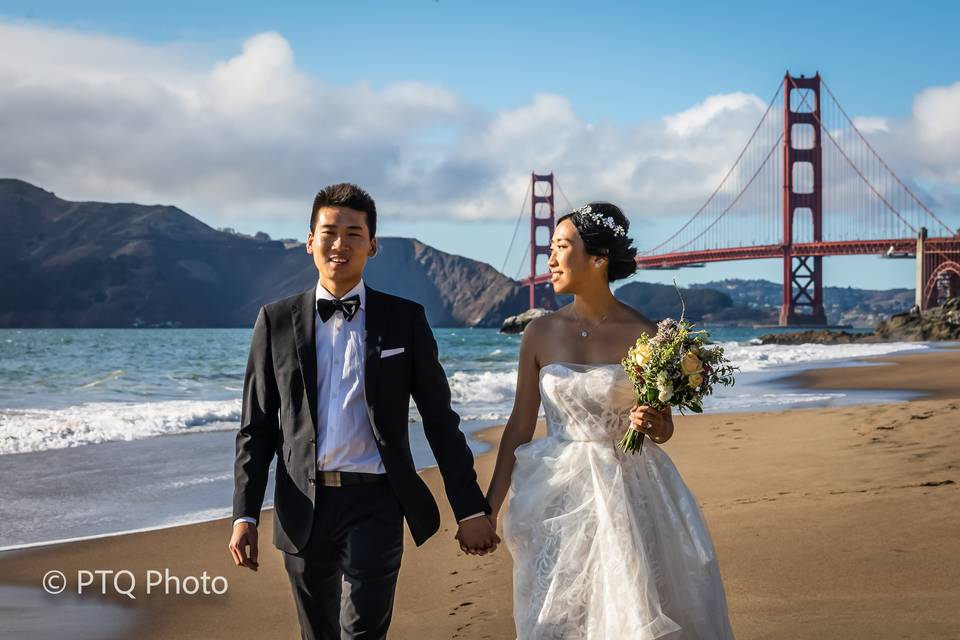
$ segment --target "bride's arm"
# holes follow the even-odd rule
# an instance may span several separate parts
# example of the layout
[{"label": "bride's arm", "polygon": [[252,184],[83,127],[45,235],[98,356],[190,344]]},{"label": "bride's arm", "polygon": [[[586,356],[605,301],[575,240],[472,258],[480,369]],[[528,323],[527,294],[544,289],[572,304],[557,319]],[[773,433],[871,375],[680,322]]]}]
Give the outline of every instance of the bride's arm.
[{"label": "bride's arm", "polygon": [[486,496],[492,509],[491,520],[495,523],[508,491],[515,462],[515,449],[521,445],[530,442],[534,434],[541,399],[539,389],[539,365],[536,358],[536,346],[540,322],[534,321],[527,325],[522,336],[519,353],[518,372],[514,405],[500,442],[495,468]]}]

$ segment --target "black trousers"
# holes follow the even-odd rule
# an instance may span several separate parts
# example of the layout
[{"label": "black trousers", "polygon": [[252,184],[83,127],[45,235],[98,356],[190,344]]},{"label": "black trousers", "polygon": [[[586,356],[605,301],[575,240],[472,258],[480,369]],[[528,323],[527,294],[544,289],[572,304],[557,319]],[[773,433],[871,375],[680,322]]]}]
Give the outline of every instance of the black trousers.
[{"label": "black trousers", "polygon": [[384,639],[390,624],[403,547],[403,518],[399,503],[387,481],[378,483],[350,485],[339,487],[317,486],[313,528],[307,545],[297,554],[284,553],[284,562],[291,584],[304,640]]}]

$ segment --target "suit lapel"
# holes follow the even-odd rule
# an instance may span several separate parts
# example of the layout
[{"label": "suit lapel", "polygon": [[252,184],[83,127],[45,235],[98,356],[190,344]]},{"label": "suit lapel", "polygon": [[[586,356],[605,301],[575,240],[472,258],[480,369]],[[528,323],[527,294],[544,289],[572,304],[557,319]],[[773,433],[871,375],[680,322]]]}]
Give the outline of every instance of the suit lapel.
[{"label": "suit lapel", "polygon": [[316,433],[318,422],[317,395],[318,380],[317,375],[316,334],[316,289],[312,288],[302,294],[291,310],[292,314],[298,361],[303,378],[314,430]]},{"label": "suit lapel", "polygon": [[364,313],[365,321],[365,362],[364,367],[365,389],[368,406],[372,410],[372,405],[375,395],[377,376],[379,371],[384,329],[383,322],[385,315],[383,307],[384,301],[379,292],[366,285],[366,308]]}]

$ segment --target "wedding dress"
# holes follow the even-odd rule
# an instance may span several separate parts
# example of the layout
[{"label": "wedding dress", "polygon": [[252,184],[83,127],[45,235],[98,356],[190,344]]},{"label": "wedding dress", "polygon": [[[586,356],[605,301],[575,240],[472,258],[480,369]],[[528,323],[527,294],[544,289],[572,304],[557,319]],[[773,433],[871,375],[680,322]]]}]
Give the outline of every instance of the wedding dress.
[{"label": "wedding dress", "polygon": [[631,382],[619,364],[592,365],[554,362],[540,369],[540,387],[549,435],[517,448],[508,508],[504,518],[504,539],[514,559],[514,616],[519,640],[575,639],[612,640],[665,638],[671,640],[721,640],[733,638],[721,576],[709,531],[697,504],[668,455],[648,437],[640,455],[625,454],[615,446],[629,424],[634,398]]}]

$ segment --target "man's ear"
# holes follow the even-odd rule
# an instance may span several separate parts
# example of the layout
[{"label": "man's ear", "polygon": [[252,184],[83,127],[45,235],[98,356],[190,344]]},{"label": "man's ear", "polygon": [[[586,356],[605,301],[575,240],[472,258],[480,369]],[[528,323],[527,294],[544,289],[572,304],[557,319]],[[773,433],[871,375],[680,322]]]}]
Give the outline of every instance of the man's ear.
[{"label": "man's ear", "polygon": [[313,233],[312,231],[309,231],[307,236],[306,243],[306,252],[312,255]]},{"label": "man's ear", "polygon": [[375,237],[371,239],[370,246],[368,252],[368,257],[375,257],[378,253],[378,248],[377,238]]}]

